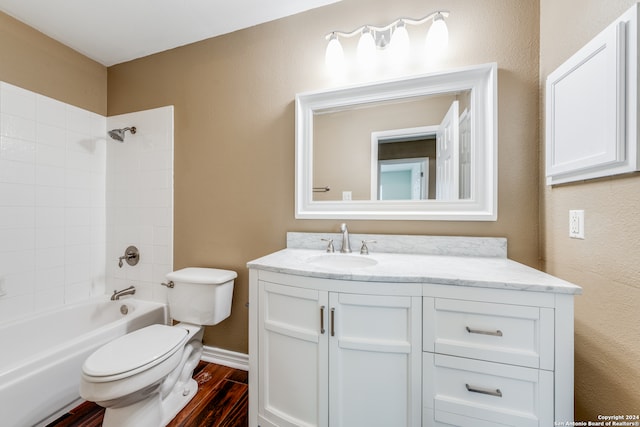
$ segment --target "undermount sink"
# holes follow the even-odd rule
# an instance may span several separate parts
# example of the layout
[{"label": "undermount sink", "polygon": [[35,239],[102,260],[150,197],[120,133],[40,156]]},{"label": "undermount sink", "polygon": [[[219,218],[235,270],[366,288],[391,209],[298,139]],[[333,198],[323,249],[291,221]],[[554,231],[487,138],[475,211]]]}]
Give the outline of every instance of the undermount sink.
[{"label": "undermount sink", "polygon": [[314,256],[308,259],[307,262],[308,263],[327,268],[342,269],[361,268],[373,266],[377,264],[377,260],[361,255],[339,254],[324,254],[322,255]]}]

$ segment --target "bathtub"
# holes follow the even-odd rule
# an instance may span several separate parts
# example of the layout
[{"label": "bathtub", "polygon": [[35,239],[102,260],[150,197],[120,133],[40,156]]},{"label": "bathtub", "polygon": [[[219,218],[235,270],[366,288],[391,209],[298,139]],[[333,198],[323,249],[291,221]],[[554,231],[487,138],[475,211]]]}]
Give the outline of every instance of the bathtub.
[{"label": "bathtub", "polygon": [[168,323],[167,307],[163,304],[143,301],[125,297],[117,301],[111,301],[105,296],[64,307],[0,325],[0,422],[3,426],[20,427],[46,424],[81,402],[78,390],[82,364],[95,349],[119,336],[154,323]]}]

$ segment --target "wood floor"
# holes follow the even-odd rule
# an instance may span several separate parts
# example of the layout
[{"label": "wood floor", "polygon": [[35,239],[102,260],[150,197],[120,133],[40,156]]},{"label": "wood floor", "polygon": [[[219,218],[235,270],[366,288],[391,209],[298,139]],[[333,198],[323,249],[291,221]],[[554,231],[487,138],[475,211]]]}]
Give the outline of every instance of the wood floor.
[{"label": "wood floor", "polygon": [[[193,377],[198,383],[198,391],[194,397],[189,403],[173,420],[167,427],[248,427],[248,372],[210,363],[201,362],[194,371]],[[105,409],[91,402],[84,402],[46,427],[101,427]]]}]

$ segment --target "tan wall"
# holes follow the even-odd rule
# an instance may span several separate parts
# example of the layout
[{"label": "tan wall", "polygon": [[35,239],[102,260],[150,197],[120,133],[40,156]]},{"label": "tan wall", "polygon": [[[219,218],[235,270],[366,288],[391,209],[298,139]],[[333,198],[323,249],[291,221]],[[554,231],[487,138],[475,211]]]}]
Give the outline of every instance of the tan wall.
[{"label": "tan wall", "polygon": [[538,1],[488,0],[480,2],[453,0],[426,2],[419,0],[400,0],[392,3],[380,0],[345,0],[337,4],[112,67],[108,70],[108,114],[113,115],[171,104],[175,106],[175,226],[174,267],[213,266],[237,270],[239,274],[231,318],[206,331],[204,343],[246,353],[248,345],[247,320],[248,282],[247,261],[285,247],[286,231],[337,231],[341,220],[294,220],[294,98],[296,93],[329,87],[324,68],[325,34],[331,30],[355,28],[365,23],[385,24],[400,16],[420,17],[438,8],[449,8],[450,58],[443,66],[453,67],[497,61],[499,69],[499,208],[498,222],[362,221],[349,221],[351,232],[489,236],[503,236],[509,238],[509,256],[535,267],[538,263],[538,169],[537,164],[538,124]]},{"label": "tan wall", "polygon": [[[541,249],[546,271],[583,286],[584,294],[576,298],[575,335],[575,362],[576,420],[597,420],[598,414],[637,414],[640,407],[640,335],[640,243],[640,175],[632,174],[625,176],[551,187],[542,184],[541,213]],[[635,0],[541,0],[540,59],[540,74],[543,87],[546,76],[633,4]],[[568,209],[585,209],[585,240],[575,240],[568,237]],[[541,165],[542,177],[545,168]]]},{"label": "tan wall", "polygon": [[0,80],[102,115],[106,115],[107,101],[107,68],[96,62],[61,44],[5,14],[0,11]]}]

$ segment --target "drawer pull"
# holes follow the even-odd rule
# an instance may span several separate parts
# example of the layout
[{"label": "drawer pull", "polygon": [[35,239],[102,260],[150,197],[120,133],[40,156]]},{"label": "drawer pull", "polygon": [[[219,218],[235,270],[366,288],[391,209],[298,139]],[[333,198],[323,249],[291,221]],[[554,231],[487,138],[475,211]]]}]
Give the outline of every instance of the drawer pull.
[{"label": "drawer pull", "polygon": [[474,329],[472,329],[467,326],[466,325],[466,329],[468,333],[478,334],[496,336],[503,336],[503,334],[501,330],[491,331],[486,331]]},{"label": "drawer pull", "polygon": [[498,397],[502,397],[502,393],[500,389],[495,389],[495,390],[478,387],[468,385],[470,384],[465,384],[467,391],[471,392],[476,393],[484,394]]},{"label": "drawer pull", "polygon": [[323,334],[325,333],[324,322],[324,313],[325,307],[324,305],[320,307],[320,323],[321,327],[320,330],[321,334]]}]

